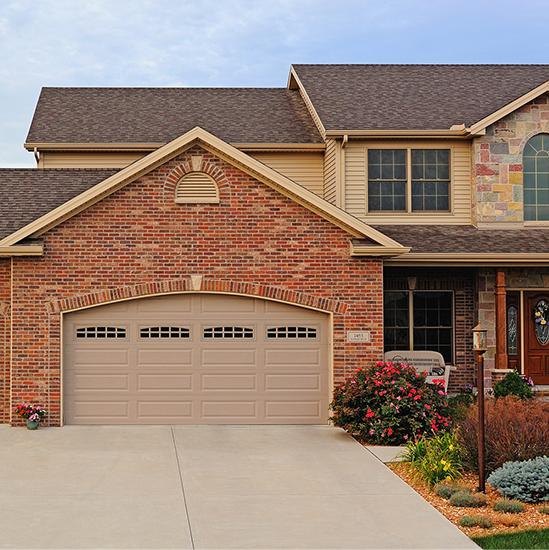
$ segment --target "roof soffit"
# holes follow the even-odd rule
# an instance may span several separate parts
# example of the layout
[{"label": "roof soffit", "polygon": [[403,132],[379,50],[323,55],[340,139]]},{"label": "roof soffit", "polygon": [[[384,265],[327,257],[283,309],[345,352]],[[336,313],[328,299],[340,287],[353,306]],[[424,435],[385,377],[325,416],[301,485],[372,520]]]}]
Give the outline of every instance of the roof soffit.
[{"label": "roof soffit", "polygon": [[394,255],[407,252],[407,248],[344,211],[334,206],[283,175],[199,127],[195,127],[180,137],[142,158],[67,202],[0,241],[0,246],[10,246],[29,236],[38,236],[80,212],[173,158],[196,144],[200,145],[278,191],[292,200],[314,212],[335,225],[343,229],[354,237],[370,239],[378,244],[372,248],[372,255],[381,256],[385,247]]}]

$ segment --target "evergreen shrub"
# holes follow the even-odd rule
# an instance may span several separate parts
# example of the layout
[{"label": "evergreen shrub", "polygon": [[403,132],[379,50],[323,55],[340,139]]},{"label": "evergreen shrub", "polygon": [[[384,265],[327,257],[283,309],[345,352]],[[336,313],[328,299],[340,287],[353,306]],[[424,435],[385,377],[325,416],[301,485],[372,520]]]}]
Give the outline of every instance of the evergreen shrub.
[{"label": "evergreen shrub", "polygon": [[469,491],[462,491],[454,494],[449,500],[449,504],[456,507],[482,507],[487,505],[487,500],[485,495],[481,493],[474,494]]},{"label": "evergreen shrub", "polygon": [[460,525],[463,527],[479,527],[488,529],[492,527],[493,525],[492,521],[488,518],[484,516],[478,516],[464,515],[460,520]]},{"label": "evergreen shrub", "polygon": [[434,486],[433,490],[436,495],[448,501],[455,493],[460,492],[467,492],[467,488],[460,484],[450,480],[446,480],[438,483]]},{"label": "evergreen shrub", "polygon": [[529,379],[518,374],[516,370],[511,372],[510,372],[500,381],[494,384],[493,392],[496,399],[510,395],[514,395],[521,399],[532,398],[533,396],[531,389],[533,382]]},{"label": "evergreen shrub", "polygon": [[521,513],[525,510],[525,506],[519,502],[514,500],[502,499],[495,502],[493,507],[495,511],[503,513],[507,513],[514,514]]},{"label": "evergreen shrub", "polygon": [[496,470],[487,478],[487,482],[493,487],[498,489],[501,494],[510,498],[515,498],[523,502],[531,503],[535,503],[549,500],[549,457],[543,456],[531,460],[523,461],[508,462]]}]

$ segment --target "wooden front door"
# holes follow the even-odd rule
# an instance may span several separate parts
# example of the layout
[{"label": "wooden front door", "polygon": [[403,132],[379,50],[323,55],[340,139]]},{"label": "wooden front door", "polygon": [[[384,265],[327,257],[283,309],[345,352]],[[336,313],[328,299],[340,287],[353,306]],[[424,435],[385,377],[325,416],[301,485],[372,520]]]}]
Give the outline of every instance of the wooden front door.
[{"label": "wooden front door", "polygon": [[536,384],[549,384],[549,292],[525,292],[524,297],[524,303],[525,307],[524,316],[525,338],[526,349],[525,350],[525,374],[531,377]]}]

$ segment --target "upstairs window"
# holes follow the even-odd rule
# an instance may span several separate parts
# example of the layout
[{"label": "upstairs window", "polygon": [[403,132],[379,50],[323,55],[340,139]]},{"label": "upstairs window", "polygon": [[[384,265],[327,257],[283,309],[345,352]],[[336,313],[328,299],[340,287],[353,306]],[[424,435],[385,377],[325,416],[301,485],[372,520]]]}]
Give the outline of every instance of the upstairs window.
[{"label": "upstairs window", "polygon": [[408,149],[368,149],[368,212],[388,211],[403,212],[436,211],[450,211],[449,191],[450,187],[450,149]]},{"label": "upstairs window", "polygon": [[539,134],[530,139],[523,151],[523,179],[524,221],[549,221],[549,134]]}]

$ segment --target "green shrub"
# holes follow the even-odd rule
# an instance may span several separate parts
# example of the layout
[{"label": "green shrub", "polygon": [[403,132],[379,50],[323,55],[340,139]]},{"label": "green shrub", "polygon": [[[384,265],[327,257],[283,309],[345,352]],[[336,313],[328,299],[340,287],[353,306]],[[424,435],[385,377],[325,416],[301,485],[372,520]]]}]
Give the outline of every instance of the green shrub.
[{"label": "green shrub", "polygon": [[466,491],[464,491],[455,493],[450,499],[449,502],[450,505],[458,507],[481,507],[486,506],[487,502],[486,496],[482,493],[476,494]]},{"label": "green shrub", "polygon": [[386,445],[398,445],[426,435],[430,435],[449,429],[449,419],[446,415],[447,406],[443,386],[439,384],[427,384],[425,373],[418,374],[412,366],[379,363],[367,369],[359,369],[342,385],[335,389],[330,407],[334,414],[330,419],[336,425],[351,433],[358,435],[367,443]]},{"label": "green shrub", "polygon": [[464,486],[460,484],[453,481],[446,480],[438,483],[434,486],[433,490],[436,495],[446,500],[450,499],[452,495],[458,492],[467,492],[468,489]]},{"label": "green shrub", "polygon": [[[511,395],[500,399],[487,399],[485,403],[485,462],[487,475],[501,466],[506,462],[526,460],[549,454],[549,403],[536,400],[521,400]],[[478,471],[478,410],[476,405],[470,407],[465,418],[457,423],[460,444],[463,454],[463,465],[465,470]]]},{"label": "green shrub", "polygon": [[474,516],[466,515],[461,518],[459,522],[461,526],[466,527],[479,527],[488,529],[492,527],[493,525],[492,521],[488,518],[484,516]]},{"label": "green shrub", "polygon": [[533,396],[532,392],[528,383],[528,379],[524,378],[515,371],[512,371],[505,376],[502,380],[494,384],[493,392],[496,399],[510,395],[514,395],[521,399],[532,398]]},{"label": "green shrub", "polygon": [[444,480],[451,481],[461,478],[462,467],[461,462],[461,453],[456,434],[444,433],[437,436],[431,439],[422,438],[415,442],[410,443],[406,445],[407,453],[404,458],[404,462],[409,462],[410,466],[418,477],[427,483],[430,487]]},{"label": "green shrub", "polygon": [[507,513],[514,514],[521,513],[525,510],[525,506],[519,502],[513,500],[504,499],[496,501],[493,507],[495,511],[503,513]]},{"label": "green shrub", "polygon": [[538,512],[542,514],[549,515],[549,506],[545,505],[543,506],[541,506],[538,510]]},{"label": "green shrub", "polygon": [[493,487],[497,488],[500,493],[506,497],[515,498],[523,502],[534,503],[549,500],[549,458],[545,456],[531,460],[512,462],[507,462],[500,468],[495,471],[487,478],[487,482]]}]

